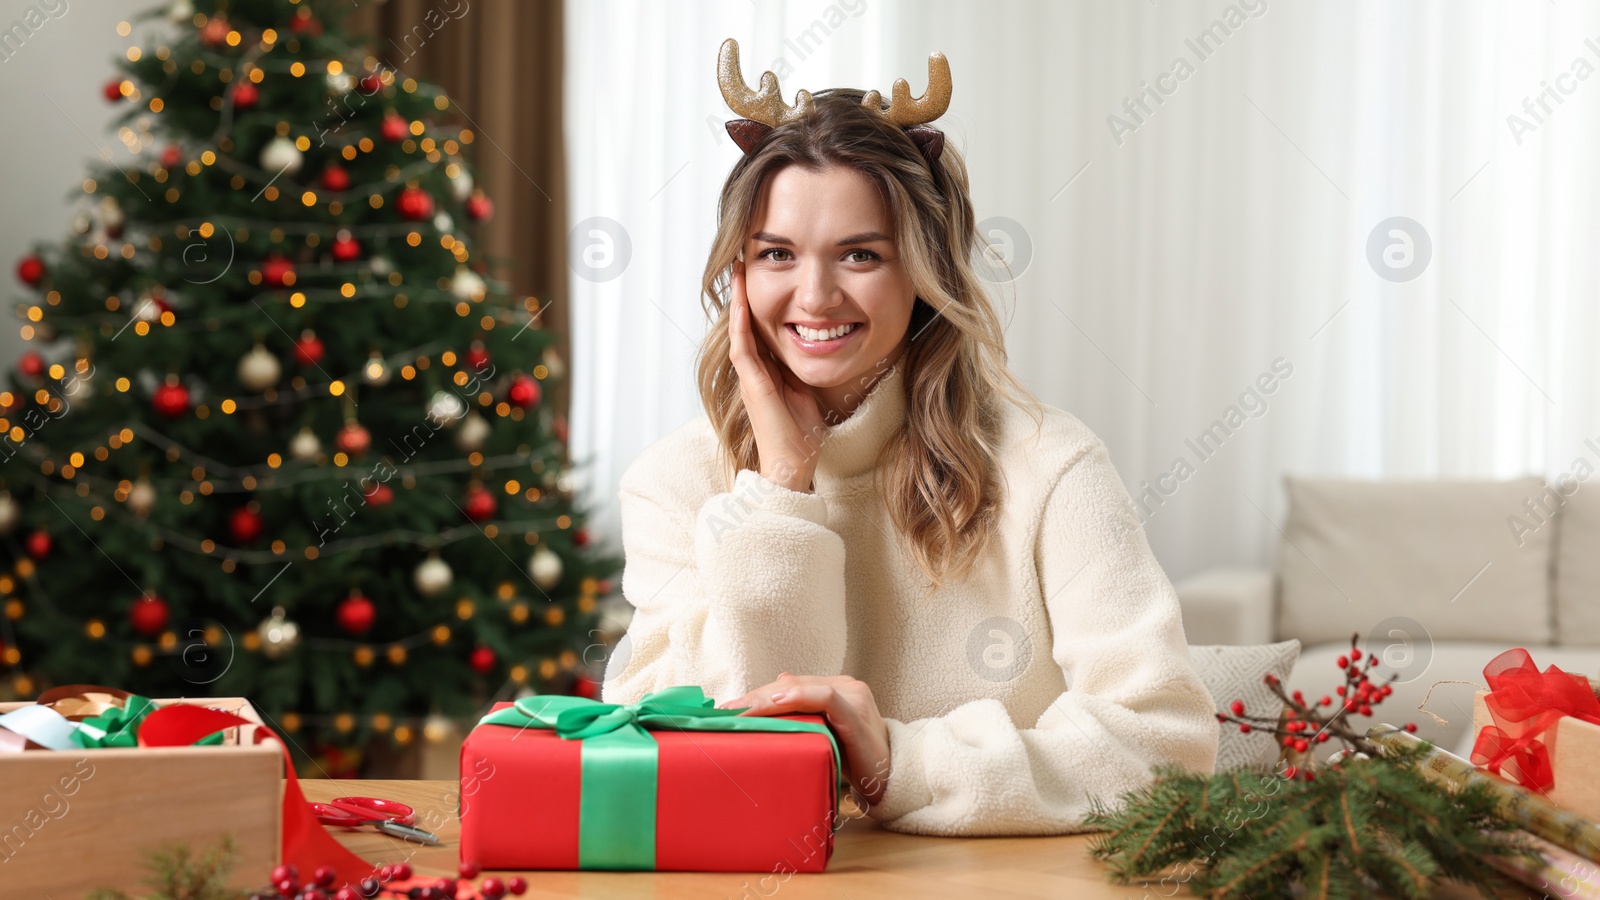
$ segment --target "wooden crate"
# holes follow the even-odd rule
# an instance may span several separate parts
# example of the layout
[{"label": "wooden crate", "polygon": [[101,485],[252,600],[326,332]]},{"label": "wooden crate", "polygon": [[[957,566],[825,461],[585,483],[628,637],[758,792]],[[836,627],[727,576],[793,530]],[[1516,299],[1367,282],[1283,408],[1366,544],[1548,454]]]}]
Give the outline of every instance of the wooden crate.
[{"label": "wooden crate", "polygon": [[[244,888],[264,886],[280,854],[283,765],[278,743],[249,744],[233,727],[225,736],[225,745],[159,748],[102,748],[73,751],[32,750],[0,756],[0,883],[5,897],[78,897],[96,887],[125,887],[138,896],[147,851],[173,840],[184,840],[197,850],[214,846],[221,832],[232,831],[238,853],[232,884]],[[259,715],[244,698],[155,699],[156,705],[185,704],[220,708],[259,723]],[[31,704],[0,702],[0,713]]]},{"label": "wooden crate", "polygon": [[[1566,715],[1540,736],[1549,753],[1554,777],[1554,785],[1547,796],[1556,805],[1595,821],[1600,821],[1600,726]],[[1486,692],[1477,690],[1474,700],[1474,736],[1484,727],[1494,724],[1485,702]]]}]

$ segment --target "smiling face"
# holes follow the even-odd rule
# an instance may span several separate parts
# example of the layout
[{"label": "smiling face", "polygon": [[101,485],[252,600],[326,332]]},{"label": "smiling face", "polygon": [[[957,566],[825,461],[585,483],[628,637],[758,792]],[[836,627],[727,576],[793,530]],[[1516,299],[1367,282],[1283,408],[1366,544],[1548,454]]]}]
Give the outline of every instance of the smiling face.
[{"label": "smiling face", "polygon": [[792,164],[769,176],[755,209],[743,251],[747,292],[755,328],[762,339],[800,380],[816,389],[825,409],[847,417],[876,376],[903,352],[916,293],[895,244],[893,222],[875,184],[863,173],[837,165],[815,172]]}]

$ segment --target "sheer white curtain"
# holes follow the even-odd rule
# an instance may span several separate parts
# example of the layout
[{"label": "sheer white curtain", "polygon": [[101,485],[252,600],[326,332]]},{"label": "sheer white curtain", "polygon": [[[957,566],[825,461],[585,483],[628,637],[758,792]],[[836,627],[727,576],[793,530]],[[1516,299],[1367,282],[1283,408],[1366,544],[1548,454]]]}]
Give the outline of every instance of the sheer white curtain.
[{"label": "sheer white curtain", "polygon": [[704,328],[697,292],[721,183],[739,153],[721,127],[731,117],[714,82],[714,57],[724,37],[739,39],[749,82],[774,67],[790,100],[797,88],[925,86],[927,52],[938,49],[952,61],[954,103],[938,124],[968,158],[978,216],[1020,276],[1001,289],[1013,369],[1044,401],[1078,415],[1107,442],[1166,570],[1175,578],[1219,562],[1269,562],[1278,541],[1283,473],[1405,478],[1561,475],[1581,456],[1600,469],[1600,401],[1596,166],[1600,130],[1600,7],[1575,4],[1419,3],[1412,4],[925,2],[585,2],[568,4],[568,141],[575,254],[571,290],[574,333],[572,439],[601,532],[616,536],[615,481],[632,457],[662,434],[700,413],[690,362]]}]

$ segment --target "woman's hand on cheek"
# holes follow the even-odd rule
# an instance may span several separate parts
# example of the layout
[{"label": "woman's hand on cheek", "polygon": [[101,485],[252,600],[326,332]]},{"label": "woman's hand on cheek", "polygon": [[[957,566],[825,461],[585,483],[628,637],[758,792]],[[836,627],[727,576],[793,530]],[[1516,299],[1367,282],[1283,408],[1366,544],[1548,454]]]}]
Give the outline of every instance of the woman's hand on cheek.
[{"label": "woman's hand on cheek", "polygon": [[718,703],[718,708],[747,708],[740,715],[782,715],[794,713],[822,714],[838,737],[854,786],[871,805],[880,802],[886,783],[884,775],[889,769],[888,730],[869,688],[863,681],[847,676],[798,676],[783,672],[777,680],[740,697]]}]

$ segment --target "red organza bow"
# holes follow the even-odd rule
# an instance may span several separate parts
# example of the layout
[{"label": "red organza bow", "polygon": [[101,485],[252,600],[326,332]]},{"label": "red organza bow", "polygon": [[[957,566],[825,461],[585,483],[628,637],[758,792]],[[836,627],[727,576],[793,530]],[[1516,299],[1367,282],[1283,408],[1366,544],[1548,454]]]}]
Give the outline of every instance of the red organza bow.
[{"label": "red organza bow", "polygon": [[1472,751],[1471,762],[1499,775],[1503,766],[1510,762],[1521,785],[1544,794],[1554,785],[1553,769],[1541,735],[1565,715],[1600,725],[1600,703],[1586,678],[1560,670],[1554,663],[1541,674],[1527,650],[1516,647],[1497,656],[1483,670],[1490,690],[1484,699],[1495,724],[1481,728]]}]

